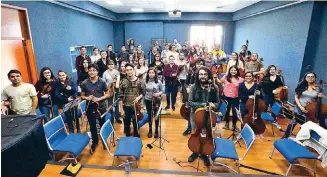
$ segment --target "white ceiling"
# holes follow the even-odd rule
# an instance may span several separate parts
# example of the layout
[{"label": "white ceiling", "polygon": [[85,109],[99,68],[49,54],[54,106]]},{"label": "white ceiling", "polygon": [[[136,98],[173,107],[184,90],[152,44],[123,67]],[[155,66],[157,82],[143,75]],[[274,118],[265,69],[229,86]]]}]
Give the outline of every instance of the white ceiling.
[{"label": "white ceiling", "polygon": [[[116,13],[134,13],[130,10],[133,8],[142,8],[146,12],[164,12],[171,11],[175,9],[180,10],[183,12],[234,12],[251,5],[260,1],[261,0],[246,0],[248,1],[242,0],[101,0],[103,1],[95,0],[89,0],[92,2],[112,11]],[[119,1],[122,3],[119,5],[113,5],[106,2],[108,1]]]}]

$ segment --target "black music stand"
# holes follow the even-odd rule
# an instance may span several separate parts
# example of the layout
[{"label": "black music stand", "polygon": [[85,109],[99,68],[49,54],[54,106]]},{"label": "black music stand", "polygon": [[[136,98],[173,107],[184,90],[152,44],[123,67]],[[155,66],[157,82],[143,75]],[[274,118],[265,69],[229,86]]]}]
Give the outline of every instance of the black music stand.
[{"label": "black music stand", "polygon": [[[240,111],[240,106],[239,109],[235,108],[237,113],[237,117],[241,123],[242,126],[240,127],[242,127],[244,123],[243,122],[242,117]],[[232,129],[232,134],[226,139],[230,139],[231,137],[231,140],[237,140],[237,137],[235,129]],[[241,145],[239,141],[236,142],[239,144],[240,148],[241,146]]]},{"label": "black music stand", "polygon": [[[168,160],[165,148],[164,147],[164,143],[166,142],[171,143],[168,140],[163,137],[162,136],[161,124],[162,125],[161,119],[162,103],[161,103],[159,108],[155,116],[154,117],[155,119],[159,119],[159,137],[155,139],[152,143],[148,144],[147,143],[147,148],[148,148],[152,149],[153,147],[154,146],[158,148],[160,149],[158,150],[163,150],[166,158],[166,160]],[[156,143],[154,142],[159,141],[159,145],[154,144]]]}]

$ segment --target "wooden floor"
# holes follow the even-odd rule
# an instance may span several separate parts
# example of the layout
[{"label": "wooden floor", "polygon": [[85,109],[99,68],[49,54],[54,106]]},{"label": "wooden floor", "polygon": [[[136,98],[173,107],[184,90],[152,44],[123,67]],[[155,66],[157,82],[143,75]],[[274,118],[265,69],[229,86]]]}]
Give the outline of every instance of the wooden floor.
[{"label": "wooden floor", "polygon": [[[143,144],[143,154],[140,159],[139,168],[144,169],[152,169],[171,170],[192,172],[196,172],[197,160],[192,163],[188,163],[187,160],[191,152],[187,147],[188,137],[182,136],[187,126],[187,121],[181,118],[177,108],[175,112],[169,111],[173,114],[165,116],[162,116],[162,136],[167,139],[169,143],[165,142],[164,145],[169,160],[166,160],[164,152],[155,147],[149,150],[146,145],[154,141],[154,138],[147,138],[148,128],[147,124],[140,129],[140,133]],[[274,140],[280,138],[284,133],[275,130],[275,137],[272,136],[271,126],[267,125],[266,131],[264,134],[265,138],[261,139],[257,137],[251,149],[245,159],[241,161],[241,164],[264,170],[282,175],[287,171],[289,164],[277,150],[276,150],[272,159],[268,158],[272,149]],[[79,157],[79,161],[83,164],[97,165],[102,166],[111,166],[113,159],[105,149],[104,151],[100,142],[95,152],[92,156],[89,152],[89,147],[86,147]],[[78,176],[123,176],[123,171],[114,171],[102,169],[97,169],[83,168]],[[40,176],[49,176],[53,177],[58,176],[60,172],[65,166],[52,165],[48,164],[42,172]],[[293,166],[288,176],[313,176],[313,173],[304,168]],[[322,168],[319,161],[317,164],[317,176],[322,177],[327,176],[327,169]],[[241,174],[256,174],[267,175],[264,173],[241,167],[240,170]],[[212,171],[214,173],[233,173],[226,168],[219,166],[215,166]],[[135,172],[132,176],[174,176],[172,175],[160,175],[156,174]],[[118,135],[123,137],[123,124],[119,124],[115,123],[114,126]],[[223,130],[222,127],[224,123],[219,125],[219,129],[223,137],[226,138],[233,132],[227,130]],[[313,169],[313,161],[307,160],[300,160],[300,163]],[[245,151],[245,147],[242,141],[242,147],[236,146],[239,156],[242,156]],[[208,172],[208,169],[200,159],[200,164],[199,169],[203,172]],[[220,161],[226,163],[234,167],[236,167],[235,161],[225,160]],[[288,119],[282,119],[280,122],[284,130],[288,122]],[[174,161],[183,161],[179,164],[186,167],[181,167]],[[115,165],[121,164],[116,158]],[[180,108],[180,103],[177,103],[176,107]],[[218,130],[214,135],[218,136]],[[81,129],[84,133],[85,128]],[[163,101],[164,107],[165,105],[165,101]],[[299,130],[297,126],[296,131]]]}]

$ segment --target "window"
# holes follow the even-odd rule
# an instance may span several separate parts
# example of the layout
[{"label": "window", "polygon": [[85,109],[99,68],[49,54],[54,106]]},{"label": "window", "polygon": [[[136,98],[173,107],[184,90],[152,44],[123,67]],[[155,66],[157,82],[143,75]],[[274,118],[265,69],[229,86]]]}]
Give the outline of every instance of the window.
[{"label": "window", "polygon": [[195,45],[197,44],[208,48],[208,51],[212,51],[214,47],[214,44],[221,44],[222,47],[223,31],[223,26],[219,25],[213,26],[207,26],[193,25],[191,26],[190,35],[190,41],[191,45]]}]

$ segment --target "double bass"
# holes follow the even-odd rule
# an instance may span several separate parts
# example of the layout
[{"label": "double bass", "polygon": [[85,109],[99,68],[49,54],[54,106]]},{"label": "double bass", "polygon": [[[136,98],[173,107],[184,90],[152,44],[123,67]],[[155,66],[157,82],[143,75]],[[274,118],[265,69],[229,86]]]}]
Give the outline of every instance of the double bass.
[{"label": "double bass", "polygon": [[209,102],[208,102],[210,94],[212,91],[213,85],[211,80],[211,83],[209,82],[206,108],[199,108],[195,111],[194,116],[194,121],[196,126],[196,130],[192,132],[190,137],[188,141],[188,146],[191,151],[195,153],[204,155],[208,155],[212,154],[213,151],[214,153],[215,146],[212,129],[216,124],[216,118],[215,114],[209,107]]},{"label": "double bass", "polygon": [[283,85],[275,90],[279,91],[277,92],[279,93],[275,94],[275,100],[277,100],[284,104],[287,104],[288,100],[288,88],[285,88],[285,84],[283,74],[282,69],[279,68],[278,70],[278,74],[279,74],[282,80]]},{"label": "double bass", "polygon": [[254,99],[251,99],[249,98],[246,103],[246,107],[248,111],[243,117],[243,121],[245,125],[247,123],[254,131],[256,135],[261,134],[263,134],[266,128],[264,121],[263,121],[260,116],[262,111],[263,112],[265,108],[265,102],[261,99],[259,94],[256,93],[260,90],[258,90],[259,83],[259,79],[257,79],[257,87],[254,94]]},{"label": "double bass", "polygon": [[[322,98],[320,97],[318,97],[316,102],[312,102],[308,104],[305,108],[307,111],[306,116],[307,114],[307,120],[309,120],[313,122],[318,122],[320,126],[325,128],[326,129],[327,129],[327,125],[325,123],[325,119],[327,119],[327,104],[323,103],[322,102]],[[324,84],[323,80],[320,80],[318,89],[319,91],[319,93],[323,93],[324,89]]]}]

